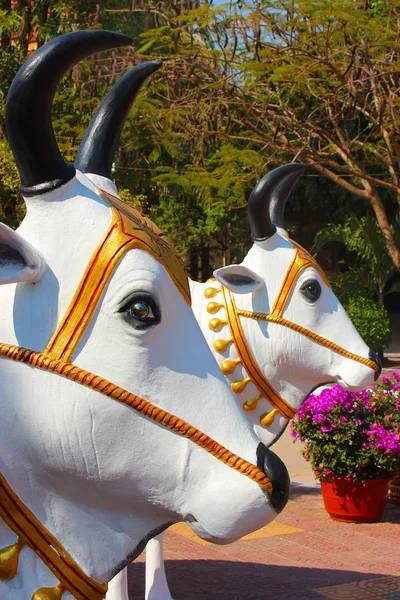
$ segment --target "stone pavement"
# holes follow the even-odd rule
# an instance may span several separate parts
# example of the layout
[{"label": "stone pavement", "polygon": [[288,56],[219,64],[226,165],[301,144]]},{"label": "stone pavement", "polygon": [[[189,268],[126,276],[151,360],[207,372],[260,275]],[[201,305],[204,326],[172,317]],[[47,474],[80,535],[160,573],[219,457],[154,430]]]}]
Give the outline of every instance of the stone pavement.
[{"label": "stone pavement", "polygon": [[[199,540],[185,524],[178,524],[166,532],[166,569],[172,595],[177,600],[394,600],[400,600],[400,506],[388,505],[381,522],[373,524],[347,524],[331,520],[325,511],[319,488],[297,486],[292,488],[292,494],[288,505],[275,522],[233,544],[226,546],[215,546]],[[144,567],[142,557],[129,568],[130,600],[142,600],[144,596]]]},{"label": "stone pavement", "polygon": [[[165,554],[167,575],[174,600],[400,600],[400,507],[388,504],[383,518],[376,524],[347,524],[331,520],[324,508],[320,490],[309,465],[300,454],[301,444],[293,442],[288,428],[272,449],[285,461],[293,484],[291,498],[286,508],[272,524],[228,546],[215,546],[202,541],[193,534],[187,525],[179,524],[165,532]],[[130,566],[129,577],[130,600],[144,600],[144,556]]]}]

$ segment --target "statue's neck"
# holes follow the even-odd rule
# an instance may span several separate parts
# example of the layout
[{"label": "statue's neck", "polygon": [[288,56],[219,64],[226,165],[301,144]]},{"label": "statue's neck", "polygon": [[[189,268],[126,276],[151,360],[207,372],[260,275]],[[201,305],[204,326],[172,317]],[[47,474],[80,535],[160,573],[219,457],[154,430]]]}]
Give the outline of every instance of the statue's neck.
[{"label": "statue's neck", "polygon": [[[75,577],[75,586],[83,591],[90,588],[90,579],[99,584],[105,584],[142,549],[152,530],[156,533],[162,528],[162,519],[154,520],[145,515],[138,515],[136,519],[129,518],[99,509],[95,502],[83,505],[64,496],[37,486],[34,479],[30,478],[30,486],[21,484],[24,477],[16,478],[13,487],[7,482],[1,481],[0,500],[1,507],[0,548],[14,547],[18,539],[22,540],[18,568],[13,567],[13,561],[7,560],[11,550],[0,552],[0,569],[10,580],[0,580],[0,597],[4,600],[16,600],[22,598],[30,598],[40,588],[53,588],[54,600],[75,598],[68,590],[69,585],[56,587],[64,578],[55,576],[54,567],[59,568],[66,579]],[[68,566],[70,560],[56,562],[66,551],[72,559],[70,570]],[[35,548],[40,547],[42,556],[35,552]],[[45,538],[49,543],[40,546]],[[60,597],[60,589],[67,588]],[[51,539],[56,537],[55,544]],[[88,598],[96,597],[88,594]],[[7,518],[11,513],[12,519]]]}]

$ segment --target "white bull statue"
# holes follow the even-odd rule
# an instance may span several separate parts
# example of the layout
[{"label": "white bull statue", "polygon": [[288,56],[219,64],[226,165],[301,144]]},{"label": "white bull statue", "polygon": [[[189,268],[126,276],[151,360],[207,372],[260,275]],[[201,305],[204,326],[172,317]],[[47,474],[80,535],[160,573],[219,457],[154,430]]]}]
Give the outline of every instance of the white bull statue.
[{"label": "white bull statue", "polygon": [[[260,440],[268,447],[279,437],[306,397],[317,387],[325,383],[338,382],[351,389],[370,385],[380,374],[379,359],[365,344],[330,287],[325,275],[310,254],[289,238],[284,225],[284,213],[286,202],[295,183],[307,167],[297,164],[290,164],[271,171],[255,187],[248,202],[248,212],[254,244],[240,265],[230,265],[215,271],[213,280],[206,283],[191,282],[194,313],[222,371],[230,383],[239,403]],[[75,164],[92,182],[114,194],[118,194],[111,173],[114,155],[124,123],[136,94],[135,73],[140,67],[135,67],[117,82],[101,104],[90,124],[82,141]],[[170,596],[163,568],[161,535],[148,542],[146,562],[146,600],[170,600]],[[111,584],[107,600],[127,600],[126,573],[121,573]]]},{"label": "white bull statue", "polygon": [[[226,543],[269,523],[286,504],[290,484],[284,464],[259,441],[219,370],[190,308],[190,291],[182,263],[167,240],[152,223],[62,160],[51,123],[51,105],[59,80],[78,61],[95,52],[129,44],[131,40],[121,34],[94,30],[74,32],[51,40],[30,57],[17,74],[10,89],[6,109],[7,132],[22,181],[21,189],[28,212],[17,233],[0,223],[0,281],[2,285],[0,319],[0,390],[2,410],[0,431],[0,599],[4,600],[101,600],[106,594],[108,581],[142,551],[148,540],[174,522],[185,520],[200,537],[213,542]],[[137,89],[159,66],[158,61],[141,65],[136,72]]]}]

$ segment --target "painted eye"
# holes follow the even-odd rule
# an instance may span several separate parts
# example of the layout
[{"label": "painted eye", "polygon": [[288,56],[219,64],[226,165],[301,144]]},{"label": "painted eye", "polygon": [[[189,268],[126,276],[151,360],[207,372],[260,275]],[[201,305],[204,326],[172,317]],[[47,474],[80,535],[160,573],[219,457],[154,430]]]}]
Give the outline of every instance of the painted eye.
[{"label": "painted eye", "polygon": [[129,311],[130,316],[142,321],[144,321],[150,317],[154,318],[153,312],[150,306],[146,302],[142,301],[138,301],[130,306]]},{"label": "painted eye", "polygon": [[308,300],[312,302],[316,302],[319,298],[322,292],[320,284],[316,279],[312,279],[307,281],[301,286],[300,290],[304,297]]},{"label": "painted eye", "polygon": [[157,303],[153,297],[147,292],[141,291],[133,294],[125,300],[119,310],[125,320],[136,329],[146,329],[159,323],[161,319],[160,311]]}]

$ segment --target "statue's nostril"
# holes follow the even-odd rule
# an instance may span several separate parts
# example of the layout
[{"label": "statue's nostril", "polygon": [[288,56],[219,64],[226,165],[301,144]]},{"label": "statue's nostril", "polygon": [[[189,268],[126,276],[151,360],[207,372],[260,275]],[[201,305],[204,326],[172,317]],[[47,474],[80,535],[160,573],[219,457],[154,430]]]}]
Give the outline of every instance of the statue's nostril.
[{"label": "statue's nostril", "polygon": [[264,472],[271,482],[273,489],[272,494],[268,494],[268,498],[270,503],[276,512],[279,513],[283,510],[287,503],[289,497],[290,487],[290,480],[288,472],[285,465],[277,455],[260,443],[257,449],[257,467]]},{"label": "statue's nostril", "polygon": [[378,366],[379,367],[374,376],[374,380],[377,381],[380,376],[382,370],[382,366],[381,361],[379,357],[374,351],[370,349],[369,352],[369,356],[370,360],[374,361]]}]

